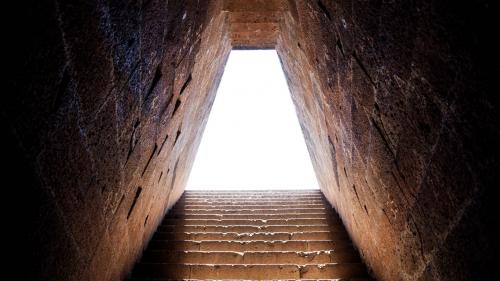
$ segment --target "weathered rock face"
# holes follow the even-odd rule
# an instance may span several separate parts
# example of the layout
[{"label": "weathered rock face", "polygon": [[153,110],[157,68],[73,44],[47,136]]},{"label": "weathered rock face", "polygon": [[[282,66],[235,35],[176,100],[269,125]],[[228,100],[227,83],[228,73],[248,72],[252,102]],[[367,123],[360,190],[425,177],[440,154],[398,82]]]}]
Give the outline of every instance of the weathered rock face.
[{"label": "weathered rock face", "polygon": [[16,29],[19,47],[13,54],[18,54],[13,81],[14,91],[5,107],[2,103],[2,117],[8,121],[12,152],[10,158],[19,161],[12,169],[23,174],[24,182],[13,196],[33,200],[18,218],[26,253],[33,253],[33,269],[16,272],[31,274],[22,280],[121,280],[131,268],[168,208],[181,194],[199,137],[207,118],[225,62],[231,48],[221,1],[56,1],[46,0],[13,9],[22,19],[34,23],[25,29]]},{"label": "weathered rock face", "polygon": [[168,208],[181,196],[231,45],[238,48],[277,48],[282,60],[310,152],[324,194],[340,214],[347,229],[373,274],[380,280],[486,280],[494,260],[493,233],[490,227],[494,222],[492,189],[498,169],[498,105],[491,92],[497,46],[488,40],[491,36],[493,4],[481,3],[459,4],[425,0],[418,3],[383,1],[228,0],[224,1],[67,1],[43,0],[8,9],[17,21],[33,23],[9,29],[13,49],[6,52],[12,60],[6,68],[14,75],[8,82],[9,95],[0,110],[6,126],[8,172],[17,186],[8,190],[7,199],[24,203],[9,222],[14,237],[23,239],[16,249],[20,260],[29,259],[30,270],[17,271],[28,280],[120,280],[131,268]]},{"label": "weathered rock face", "polygon": [[498,141],[497,105],[488,87],[493,67],[488,61],[488,34],[491,5],[483,4],[462,6],[456,3],[438,3],[434,1],[404,2],[360,1],[290,1],[290,12],[285,14],[277,47],[280,54],[322,190],[338,211],[365,259],[379,280],[488,280],[488,269],[494,262],[491,246],[492,231],[487,229],[493,215],[486,211],[493,206],[489,198],[494,182],[493,175],[498,167],[498,148],[493,148]]}]

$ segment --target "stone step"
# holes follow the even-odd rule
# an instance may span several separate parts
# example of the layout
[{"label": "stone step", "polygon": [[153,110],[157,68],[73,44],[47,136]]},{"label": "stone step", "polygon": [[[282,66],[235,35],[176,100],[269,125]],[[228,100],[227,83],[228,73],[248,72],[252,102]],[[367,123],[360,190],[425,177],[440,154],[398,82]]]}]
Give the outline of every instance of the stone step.
[{"label": "stone step", "polygon": [[135,267],[132,280],[140,281],[193,280],[279,280],[287,279],[306,280],[366,281],[370,280],[358,254],[353,245],[339,217],[320,192],[316,191],[274,191],[230,192],[222,191],[185,192],[178,203],[170,210],[150,242],[141,260]]},{"label": "stone step", "polygon": [[294,208],[326,208],[325,204],[304,204],[286,203],[288,204],[274,205],[264,205],[266,204],[258,205],[242,204],[236,205],[228,204],[212,205],[208,204],[198,205],[191,204],[183,205],[182,204],[178,205],[176,204],[173,208],[173,210],[186,209],[285,209],[293,207]]},{"label": "stone step", "polygon": [[240,194],[278,194],[276,193],[294,195],[298,194],[323,194],[319,189],[300,189],[302,190],[296,189],[283,189],[267,190],[255,189],[253,190],[185,190],[183,194]]},{"label": "stone step", "polygon": [[245,202],[249,201],[252,202],[270,202],[274,201],[281,202],[285,202],[283,201],[294,203],[294,202],[309,201],[319,201],[325,203],[325,204],[329,202],[322,197],[314,197],[292,198],[285,198],[284,196],[280,196],[275,198],[263,197],[246,197],[230,198],[208,197],[198,198],[186,197],[182,197],[177,201],[180,202],[192,201],[201,202],[208,202],[206,201],[215,202]]},{"label": "stone step", "polygon": [[294,194],[302,194],[307,193],[323,194],[319,189],[294,189],[296,190],[290,189],[278,189],[270,190],[264,189],[242,190],[213,190],[215,189],[210,190],[204,189],[206,190],[186,190],[182,193],[187,194],[194,194],[192,193],[205,194],[209,193],[214,194],[214,193],[235,194],[267,194],[284,193],[293,195]]},{"label": "stone step", "polygon": [[[293,279],[291,280],[310,281],[374,281],[374,280],[368,277],[364,277],[366,278],[346,278],[324,279],[326,278],[318,279],[303,279],[305,278],[297,279]],[[208,280],[206,279],[180,279],[160,278],[133,278],[129,279],[125,279],[128,281],[197,281]],[[220,279],[217,281],[235,281],[235,279]],[[239,281],[250,281],[252,280],[240,279],[236,279]],[[273,279],[265,279],[268,280],[275,280]]]},{"label": "stone step", "polygon": [[[168,278],[155,278],[139,277],[135,278],[136,277],[132,278],[126,279],[126,281],[198,281],[207,280],[216,281],[212,279],[197,279],[191,278],[187,279],[179,278],[174,279]],[[375,280],[369,277],[362,277],[358,278],[341,278],[329,279],[325,278],[317,279],[308,279],[304,278],[296,279],[283,279],[288,281],[290,281],[288,280],[295,281],[293,280],[308,281],[375,281]],[[217,279],[217,281],[252,281],[249,279]],[[271,279],[268,278],[264,280],[282,280],[280,279]]]},{"label": "stone step", "polygon": [[173,206],[176,208],[180,208],[178,207],[187,208],[190,206],[196,206],[197,208],[200,206],[210,206],[206,209],[210,209],[214,207],[222,208],[234,206],[253,206],[248,209],[259,209],[259,207],[278,206],[290,208],[298,208],[294,206],[314,205],[318,205],[316,207],[331,208],[330,206],[322,202],[318,201],[310,201],[294,202],[292,203],[284,201],[275,201],[271,202],[259,201],[255,201],[251,202],[247,201],[235,201],[226,203],[222,202],[179,202]]},{"label": "stone step", "polygon": [[228,197],[249,196],[264,196],[268,197],[285,196],[292,198],[306,196],[323,196],[323,193],[316,191],[301,192],[279,191],[242,191],[232,192],[210,191],[185,191],[181,196],[224,196]]},{"label": "stone step", "polygon": [[184,209],[180,208],[176,209],[171,209],[168,214],[195,214],[199,213],[210,214],[279,214],[316,213],[320,212],[329,213],[333,213],[333,209],[328,207],[321,207],[319,208],[286,208],[264,209],[260,208],[252,209],[223,209],[219,208],[207,209]]},{"label": "stone step", "polygon": [[161,225],[158,229],[159,232],[171,232],[175,230],[177,232],[235,232],[239,233],[258,232],[291,232],[314,231],[330,231],[337,228],[329,225],[273,225],[259,226],[251,225],[229,226],[217,226],[195,225]]},{"label": "stone step", "polygon": [[[363,278],[346,278],[324,279],[326,278],[318,279],[307,279],[303,278],[299,279],[291,279],[292,281],[294,280],[307,281],[375,281],[369,277],[365,277]],[[210,279],[192,279],[194,278],[185,279],[157,278],[133,278],[129,279],[125,279],[128,281],[193,281],[212,280]],[[250,281],[252,280],[244,279],[218,279],[218,281]],[[265,279],[268,280],[277,280],[275,279]],[[284,279],[287,280],[289,279]]]},{"label": "stone step", "polygon": [[302,197],[292,198],[289,200],[284,200],[283,196],[278,196],[274,198],[270,198],[266,196],[264,197],[248,197],[246,196],[234,198],[218,197],[205,196],[201,197],[184,197],[184,196],[179,199],[179,202],[188,201],[231,201],[243,202],[244,201],[277,201],[281,202],[286,201],[290,202],[309,201],[317,201],[328,202],[322,197]]},{"label": "stone step", "polygon": [[339,232],[323,231],[317,231],[315,232],[260,232],[249,233],[223,232],[157,232],[153,237],[153,239],[168,240],[195,240],[199,241],[204,240],[237,241],[268,240],[330,240],[335,241],[341,239],[348,239],[348,234],[344,231]]},{"label": "stone step", "polygon": [[339,223],[339,219],[311,218],[299,218],[297,219],[164,219],[161,225],[196,225],[219,226],[217,225],[225,226],[248,225],[255,225],[259,226],[268,225],[307,225],[328,224],[332,224]]},{"label": "stone step", "polygon": [[214,279],[218,280],[225,279],[236,279],[241,280],[245,279],[260,280],[269,280],[272,275],[272,279],[320,279],[349,278],[363,278],[368,276],[362,263],[327,264],[321,265],[307,265],[303,266],[278,264],[268,265],[218,265],[196,264],[176,264],[154,263],[139,263],[134,270],[134,274],[135,278],[159,278],[182,279]]},{"label": "stone step", "polygon": [[320,192],[302,192],[300,193],[290,192],[245,192],[241,191],[241,192],[228,193],[220,192],[184,192],[181,196],[225,196],[229,197],[248,196],[258,196],[273,197],[280,196],[293,197],[316,196],[325,196]]},{"label": "stone step", "polygon": [[[287,280],[314,281],[375,281],[369,277],[363,277],[361,278],[342,278],[328,279],[324,278],[318,279],[308,279],[304,278],[298,279],[284,279]],[[195,279],[193,278],[185,279],[157,278],[133,278],[129,279],[125,279],[128,281],[199,281],[214,280],[212,279]],[[218,279],[218,281],[237,281],[235,280],[242,281],[249,281],[251,280],[241,279]],[[268,278],[264,280],[281,280],[279,279],[271,279]]]},{"label": "stone step", "polygon": [[221,200],[217,199],[193,199],[188,198],[184,199],[180,199],[176,204],[185,204],[183,205],[190,204],[194,205],[207,204],[211,204],[232,205],[236,204],[259,205],[264,205],[262,204],[271,205],[276,205],[292,203],[297,204],[325,204],[325,201],[322,199],[299,199],[291,201],[290,200],[278,199],[269,200],[267,199],[250,199],[246,198],[238,199],[225,199]]},{"label": "stone step", "polygon": [[279,200],[283,199],[294,200],[324,200],[324,195],[304,195],[300,196],[296,195],[291,196],[283,195],[275,195],[271,196],[261,195],[231,195],[233,196],[227,195],[183,195],[180,199],[201,200],[207,199],[214,200],[249,200],[253,199],[256,200],[260,199],[271,200]]},{"label": "stone step", "polygon": [[257,252],[241,252],[219,251],[171,251],[167,250],[163,251],[149,251],[144,254],[141,262],[150,263],[177,263],[200,264],[204,263],[217,264],[293,264],[297,265],[314,264],[339,263],[345,263],[360,262],[360,258],[354,249],[345,249],[336,251],[321,251],[299,252],[294,251],[282,252],[277,251]]},{"label": "stone step", "polygon": [[332,213],[309,213],[287,214],[225,214],[217,214],[195,213],[191,213],[187,214],[183,213],[169,213],[166,218],[171,219],[283,219],[316,218],[325,218],[338,219],[338,217]]},{"label": "stone step", "polygon": [[280,241],[282,240],[271,241],[267,240],[263,241],[221,241],[209,240],[205,241],[183,240],[179,241],[165,240],[151,240],[150,245],[151,249],[162,250],[189,251],[235,251],[239,252],[254,251],[311,251],[330,250],[349,249],[353,247],[349,240],[340,241],[318,240],[294,240]]}]

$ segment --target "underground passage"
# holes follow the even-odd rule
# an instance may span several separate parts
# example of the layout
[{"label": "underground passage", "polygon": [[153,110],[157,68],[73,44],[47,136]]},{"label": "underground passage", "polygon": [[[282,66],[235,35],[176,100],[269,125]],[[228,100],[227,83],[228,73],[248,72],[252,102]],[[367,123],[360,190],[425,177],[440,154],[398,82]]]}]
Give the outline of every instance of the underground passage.
[{"label": "underground passage", "polygon": [[[499,248],[495,188],[498,184],[500,134],[498,100],[493,79],[498,75],[498,44],[495,39],[498,8],[492,1],[475,1],[289,0],[74,0],[39,0],[5,4],[9,19],[5,34],[7,89],[0,109],[3,126],[4,209],[8,267],[16,280],[142,281],[151,280],[340,280],[418,281],[495,280]],[[202,155],[204,133],[210,134],[210,117],[217,109],[217,98],[233,53],[267,51],[276,53],[304,146],[318,189],[290,188],[233,190],[211,187],[199,190],[189,188],[190,174],[196,174],[197,157]],[[256,103],[245,103],[250,120],[272,121],[263,110],[272,97],[260,95]],[[252,132],[269,146],[275,140],[258,127]],[[225,130],[216,143],[232,138],[236,130]],[[253,167],[265,167],[272,159],[263,157]],[[284,147],[297,137],[284,138],[277,144]],[[247,167],[246,173],[258,178],[259,174]],[[222,171],[223,178],[232,174],[227,168]]]}]

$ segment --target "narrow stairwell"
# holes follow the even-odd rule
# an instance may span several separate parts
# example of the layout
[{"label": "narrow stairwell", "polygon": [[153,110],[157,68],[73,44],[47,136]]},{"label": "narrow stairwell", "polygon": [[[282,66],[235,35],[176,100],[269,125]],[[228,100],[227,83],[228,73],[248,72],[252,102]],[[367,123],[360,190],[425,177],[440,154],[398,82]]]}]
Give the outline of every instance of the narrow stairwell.
[{"label": "narrow stairwell", "polygon": [[140,261],[135,267],[132,276],[132,280],[180,280],[227,279],[250,280],[317,279],[370,280],[365,268],[351,242],[339,217],[324,198],[320,191],[312,190],[297,190],[293,191],[186,191],[161,224]]}]

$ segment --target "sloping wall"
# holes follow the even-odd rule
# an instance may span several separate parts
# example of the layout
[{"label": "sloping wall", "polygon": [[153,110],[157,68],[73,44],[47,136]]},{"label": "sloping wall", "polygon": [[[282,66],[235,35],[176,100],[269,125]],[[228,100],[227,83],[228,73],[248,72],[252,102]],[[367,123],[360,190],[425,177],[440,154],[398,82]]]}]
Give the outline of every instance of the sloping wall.
[{"label": "sloping wall", "polygon": [[14,59],[10,68],[14,75],[9,81],[12,93],[1,106],[2,118],[8,126],[7,138],[10,142],[7,162],[12,163],[8,174],[19,184],[9,190],[11,200],[22,201],[11,228],[14,238],[21,238],[15,251],[21,268],[14,274],[24,280],[121,280],[128,272],[142,251],[163,215],[181,193],[197,143],[206,121],[225,62],[231,48],[221,1],[59,1],[45,0],[22,4],[9,10],[25,25],[15,27],[11,37],[16,47],[9,53]]},{"label": "sloping wall", "polygon": [[488,54],[495,53],[489,41],[493,7],[484,3],[472,3],[463,6],[457,2],[423,1],[298,1],[289,1],[289,12],[285,14],[280,26],[281,32],[277,45],[302,125],[304,134],[322,190],[341,216],[360,252],[379,280],[488,280],[495,260],[492,244],[493,200],[491,196],[495,174],[498,167],[498,106],[489,87],[494,67]]}]

